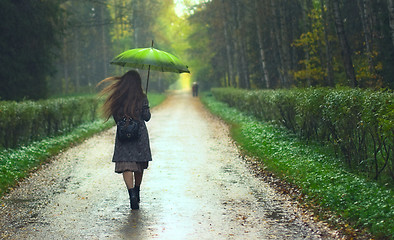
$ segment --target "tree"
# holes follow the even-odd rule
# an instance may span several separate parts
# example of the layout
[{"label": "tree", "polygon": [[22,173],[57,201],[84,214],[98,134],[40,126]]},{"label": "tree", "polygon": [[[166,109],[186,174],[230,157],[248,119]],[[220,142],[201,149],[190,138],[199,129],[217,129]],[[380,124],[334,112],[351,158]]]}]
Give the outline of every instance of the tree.
[{"label": "tree", "polygon": [[227,64],[227,68],[228,74],[227,72],[228,80],[226,86],[236,86],[235,79],[233,55],[232,53],[233,51],[232,40],[230,35],[229,32],[228,20],[227,7],[225,3],[225,0],[222,0],[222,4],[224,11],[222,12],[223,24],[223,32],[225,41],[226,49]]},{"label": "tree", "polygon": [[[306,86],[320,85],[333,87],[339,85],[377,88],[383,86],[393,86],[394,69],[391,67],[394,63],[393,31],[390,27],[393,17],[389,18],[393,11],[392,0],[385,1],[365,0],[350,1],[340,0],[299,0],[295,1],[281,0],[244,0],[234,1],[212,0],[203,3],[192,10],[191,24],[200,24],[208,29],[207,40],[208,46],[201,50],[209,52],[214,57],[210,58],[211,64],[204,67],[204,71],[211,72],[210,77],[217,75],[219,79],[210,80],[224,86],[245,87],[249,81],[251,88]],[[205,18],[196,21],[196,16]],[[220,40],[222,45],[215,43]],[[292,78],[297,77],[297,82]]]},{"label": "tree", "polygon": [[246,52],[246,46],[245,33],[244,29],[246,28],[245,25],[244,13],[245,7],[241,7],[240,1],[235,1],[235,3],[231,4],[234,18],[234,38],[235,50],[237,53],[238,58],[239,56],[239,61],[237,65],[238,69],[239,77],[239,86],[242,88],[250,88],[250,81],[249,77],[248,64]]},{"label": "tree", "polygon": [[350,85],[353,87],[357,87],[358,83],[357,82],[352,60],[351,55],[351,50],[349,46],[343,23],[343,20],[340,11],[339,0],[331,0],[331,3],[333,7],[333,11],[335,22],[336,29],[341,48],[343,61],[346,75]]},{"label": "tree", "polygon": [[327,44],[324,40],[324,29],[322,20],[319,16],[321,15],[320,9],[318,8],[316,9],[311,9],[309,15],[310,20],[311,18],[311,28],[308,32],[301,34],[300,38],[294,41],[294,46],[303,48],[305,53],[305,58],[300,60],[299,62],[303,67],[299,70],[293,73],[294,77],[299,81],[298,86],[308,87],[309,86],[318,86],[316,85],[325,86],[326,84],[325,80],[327,73],[324,69],[323,58],[320,58],[324,51],[322,47]]},{"label": "tree", "polygon": [[261,66],[263,74],[262,82],[264,82],[265,86],[265,88],[269,89],[271,85],[271,81],[267,67],[266,60],[266,51],[264,47],[263,37],[262,34],[261,23],[262,21],[260,16],[261,16],[260,12],[258,10],[260,9],[258,4],[258,0],[254,0],[256,14],[255,12],[255,22],[258,39]]},{"label": "tree", "polygon": [[4,0],[0,2],[0,30],[2,34],[0,36],[0,98],[7,100],[36,99],[45,98],[48,94],[47,79],[51,76],[54,71],[54,65],[57,48],[59,41],[59,37],[62,31],[59,17],[61,12],[59,0],[43,0],[41,1],[29,0],[22,1],[18,0]]},{"label": "tree", "polygon": [[394,48],[394,0],[388,0],[388,7],[390,23],[389,26],[390,26],[391,38],[393,45]]},{"label": "tree", "polygon": [[327,86],[333,87],[335,86],[334,81],[334,74],[333,63],[332,52],[331,43],[329,39],[329,23],[326,10],[327,8],[325,5],[325,0],[320,0],[320,9],[322,14],[323,22],[324,34],[325,50],[326,64],[327,82]]},{"label": "tree", "polygon": [[60,93],[65,94],[77,92],[88,92],[95,86],[97,81],[106,77],[109,71],[108,65],[112,54],[112,47],[110,43],[110,27],[112,23],[106,3],[103,1],[77,1],[70,0],[62,2],[61,6],[64,11],[61,17],[64,29],[65,29],[61,46],[62,50],[57,62],[57,75],[49,81],[50,89],[52,94]]}]

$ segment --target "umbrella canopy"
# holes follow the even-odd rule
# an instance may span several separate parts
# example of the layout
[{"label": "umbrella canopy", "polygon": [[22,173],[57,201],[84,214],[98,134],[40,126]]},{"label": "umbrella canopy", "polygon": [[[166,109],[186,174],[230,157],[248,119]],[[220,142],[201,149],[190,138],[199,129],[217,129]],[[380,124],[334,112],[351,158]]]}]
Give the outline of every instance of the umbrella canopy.
[{"label": "umbrella canopy", "polygon": [[149,48],[139,48],[128,50],[120,54],[113,59],[110,63],[118,65],[125,67],[130,67],[140,69],[149,69],[163,72],[190,73],[187,66],[180,61],[177,57],[167,52],[163,51],[151,47]]},{"label": "umbrella canopy", "polygon": [[163,72],[190,73],[188,66],[184,64],[175,56],[167,52],[163,51],[153,48],[153,40],[151,48],[139,48],[128,50],[120,54],[113,59],[110,63],[112,64],[119,65],[124,67],[128,67],[140,69],[147,69],[148,71],[147,81],[146,88],[146,92],[148,91],[149,75],[151,69],[154,70]]}]

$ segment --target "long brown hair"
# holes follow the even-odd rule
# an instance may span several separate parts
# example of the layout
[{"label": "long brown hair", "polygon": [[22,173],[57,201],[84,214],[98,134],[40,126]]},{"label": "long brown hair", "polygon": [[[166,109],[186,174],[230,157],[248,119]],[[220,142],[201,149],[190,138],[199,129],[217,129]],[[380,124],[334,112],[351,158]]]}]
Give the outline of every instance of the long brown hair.
[{"label": "long brown hair", "polygon": [[106,99],[103,105],[103,113],[104,117],[108,120],[111,116],[116,115],[127,115],[134,118],[138,118],[139,117],[137,113],[140,108],[141,108],[142,100],[145,96],[141,84],[141,78],[138,72],[134,70],[126,72],[122,77],[110,77],[103,80],[96,85],[98,86],[104,83],[111,83],[107,86],[101,90],[100,95],[104,95],[109,94]]}]

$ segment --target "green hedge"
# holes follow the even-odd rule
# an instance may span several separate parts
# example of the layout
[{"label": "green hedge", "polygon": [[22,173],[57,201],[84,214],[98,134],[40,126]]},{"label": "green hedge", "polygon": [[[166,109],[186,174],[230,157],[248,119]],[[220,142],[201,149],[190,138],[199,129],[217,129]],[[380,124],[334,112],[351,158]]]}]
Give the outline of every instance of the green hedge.
[{"label": "green hedge", "polygon": [[305,139],[319,141],[325,144],[330,144],[342,156],[348,167],[368,176],[392,184],[394,177],[394,95],[391,91],[378,91],[355,89],[331,89],[323,88],[267,90],[250,91],[246,90],[229,88],[217,88],[212,90],[212,94],[218,99],[242,111],[253,115],[262,121],[271,121],[284,126]]},{"label": "green hedge", "polygon": [[49,137],[69,132],[74,128],[84,123],[96,121],[97,117],[97,110],[99,105],[99,101],[95,95],[88,97],[74,97],[53,99],[38,101],[25,101],[21,102],[5,101],[0,101],[0,148],[13,148]]},{"label": "green hedge", "polygon": [[[48,158],[57,154],[68,147],[78,143],[96,133],[114,126],[114,121],[111,119],[105,123],[103,119],[96,117],[97,102],[102,101],[95,96],[90,97],[84,97],[48,100],[43,102],[51,102],[51,107],[57,104],[59,112],[53,112],[54,118],[58,119],[58,131],[51,130],[50,134],[54,134],[57,136],[44,137],[44,138],[16,148],[0,149],[0,197],[5,193],[20,180],[27,176],[30,172],[48,159]],[[162,94],[149,93],[148,97],[151,109],[165,100],[166,96]],[[38,109],[36,102],[26,102],[19,105],[25,107],[30,105],[30,109]],[[18,109],[20,115],[17,115],[20,119],[21,113],[28,115],[26,109],[22,110]],[[71,129],[71,125],[77,125],[78,122],[85,120],[87,121]],[[73,117],[65,115],[68,113],[72,114],[74,113],[78,115]],[[37,119],[46,119],[42,116],[36,116]],[[26,139],[40,138],[26,136]],[[80,109],[70,109],[70,106],[75,107]],[[65,116],[63,122],[60,122],[63,116]],[[3,128],[1,128],[0,133],[3,134]],[[96,118],[95,122],[90,120]],[[8,102],[8,104],[17,104]],[[11,112],[8,109],[7,113]],[[30,110],[30,113],[35,111]],[[34,112],[39,114],[39,111]]]},{"label": "green hedge", "polygon": [[330,147],[323,146],[317,142],[306,144],[304,140],[282,126],[259,120],[252,116],[229,106],[225,102],[220,102],[208,94],[203,94],[201,98],[210,111],[219,116],[231,125],[231,134],[242,152],[262,163],[261,168],[272,173],[277,177],[291,184],[291,188],[297,186],[302,192],[289,190],[292,196],[298,199],[315,211],[324,219],[341,229],[347,234],[349,239],[368,239],[368,232],[372,233],[376,239],[394,239],[394,196],[392,190],[373,181],[357,175],[346,170],[343,164]]},{"label": "green hedge", "polygon": [[84,139],[90,137],[96,133],[112,127],[114,125],[112,121],[104,122],[105,121],[100,119],[93,122],[82,124],[69,132],[58,136],[49,137],[39,141],[33,142],[28,145],[12,149],[5,149],[0,152],[0,196],[1,196],[8,191],[10,187],[15,186],[18,181],[28,176],[30,172],[38,167],[42,163],[46,161],[52,156],[53,156],[72,145],[80,142]]}]

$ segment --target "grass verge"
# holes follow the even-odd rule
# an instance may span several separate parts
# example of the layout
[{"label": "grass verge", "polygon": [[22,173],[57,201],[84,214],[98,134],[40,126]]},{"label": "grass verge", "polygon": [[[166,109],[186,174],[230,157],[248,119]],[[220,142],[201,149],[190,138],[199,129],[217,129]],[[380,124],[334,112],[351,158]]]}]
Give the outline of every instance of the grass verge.
[{"label": "grass verge", "polygon": [[393,190],[348,172],[330,149],[315,143],[306,143],[286,130],[270,123],[261,122],[221,102],[217,101],[208,94],[204,94],[202,100],[211,112],[219,116],[231,125],[233,138],[245,153],[258,159],[262,162],[264,168],[281,179],[301,189],[300,200],[320,211],[329,211],[337,216],[329,219],[334,225],[338,215],[351,226],[344,225],[344,230],[348,235],[372,233],[377,239],[392,239],[394,235],[394,197]]},{"label": "grass verge", "polygon": [[[114,126],[114,122],[110,120],[107,123],[102,120],[98,120],[93,122],[81,125],[70,132],[64,135],[48,138],[41,141],[34,142],[31,144],[14,149],[7,149],[0,151],[0,196],[4,195],[9,189],[13,187],[22,179],[29,175],[29,173],[38,168],[42,163],[46,162],[49,158],[74,145],[79,143],[95,134],[110,128],[110,127]],[[162,94],[149,94],[148,96],[151,108],[160,104],[167,97]]]}]

